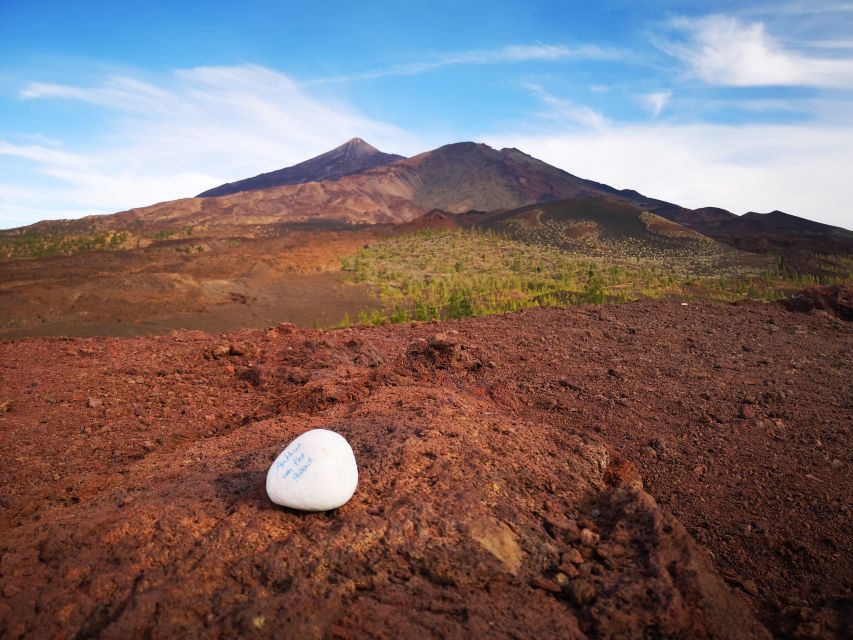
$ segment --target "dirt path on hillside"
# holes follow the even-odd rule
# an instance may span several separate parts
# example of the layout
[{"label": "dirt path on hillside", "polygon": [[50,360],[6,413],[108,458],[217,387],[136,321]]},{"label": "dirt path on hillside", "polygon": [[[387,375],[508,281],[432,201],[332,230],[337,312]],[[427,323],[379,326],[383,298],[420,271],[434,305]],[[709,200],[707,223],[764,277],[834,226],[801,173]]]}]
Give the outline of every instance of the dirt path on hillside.
[{"label": "dirt path on hillside", "polygon": [[[188,332],[146,338],[32,339],[0,342],[0,635],[6,637],[149,635],[355,637],[603,637],[608,636],[763,637],[756,618],[778,637],[841,638],[853,634],[853,553],[850,468],[853,461],[853,327],[824,312],[795,313],[767,303],[725,305],[643,301],[626,305],[539,310],[454,322],[329,331],[279,329],[216,335]],[[267,466],[290,439],[314,426],[335,429],[350,439],[360,466],[360,485],[352,502],[328,514],[299,514],[270,504],[262,488]]]}]

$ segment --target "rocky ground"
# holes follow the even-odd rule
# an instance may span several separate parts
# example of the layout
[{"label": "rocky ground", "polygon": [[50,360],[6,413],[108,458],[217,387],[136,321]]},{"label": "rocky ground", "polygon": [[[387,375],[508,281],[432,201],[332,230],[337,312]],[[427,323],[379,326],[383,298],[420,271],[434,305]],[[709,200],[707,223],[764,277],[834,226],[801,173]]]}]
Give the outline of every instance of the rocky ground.
[{"label": "rocky ground", "polygon": [[139,250],[91,252],[67,256],[50,256],[34,259],[0,260],[0,338],[43,336],[131,336],[164,333],[176,328],[213,332],[266,327],[286,319],[304,326],[335,326],[347,313],[354,318],[360,310],[378,306],[378,300],[367,287],[344,282],[339,256],[352,253],[384,232],[380,230],[327,231],[282,229],[266,238],[191,237],[179,240],[165,239]]},{"label": "rocky ground", "polygon": [[[282,327],[215,335],[187,331],[146,338],[26,339],[0,343],[0,637],[72,637],[460,637],[851,637],[853,633],[853,555],[850,466],[853,423],[853,326],[825,310],[795,312],[774,304],[721,305],[647,301],[617,306],[538,310],[457,322],[320,331]],[[263,491],[266,469],[293,437],[316,426],[338,431],[350,440],[360,467],[360,486],[349,504],[326,514],[300,514],[271,504]]]}]

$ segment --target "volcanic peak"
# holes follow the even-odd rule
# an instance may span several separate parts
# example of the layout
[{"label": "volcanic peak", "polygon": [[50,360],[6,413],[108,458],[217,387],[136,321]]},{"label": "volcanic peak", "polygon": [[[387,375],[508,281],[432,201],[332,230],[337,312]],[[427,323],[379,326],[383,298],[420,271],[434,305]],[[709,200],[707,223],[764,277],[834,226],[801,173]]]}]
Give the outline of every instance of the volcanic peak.
[{"label": "volcanic peak", "polygon": [[279,186],[334,180],[398,160],[403,159],[403,156],[385,153],[377,149],[362,139],[355,137],[332,150],[293,166],[262,174],[246,179],[222,185],[201,193],[198,197],[212,197]]}]

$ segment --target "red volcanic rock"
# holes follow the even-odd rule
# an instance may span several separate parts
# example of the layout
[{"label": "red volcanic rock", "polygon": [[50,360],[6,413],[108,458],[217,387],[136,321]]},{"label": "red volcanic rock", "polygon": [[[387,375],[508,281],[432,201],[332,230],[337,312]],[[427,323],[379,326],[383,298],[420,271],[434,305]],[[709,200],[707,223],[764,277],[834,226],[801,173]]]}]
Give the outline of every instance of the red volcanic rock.
[{"label": "red volcanic rock", "polygon": [[[4,637],[272,636],[327,637],[663,637],[718,638],[769,637],[763,623],[779,635],[844,636],[843,615],[851,568],[849,492],[850,425],[841,408],[851,395],[853,328],[822,316],[791,314],[779,305],[726,305],[643,302],[621,306],[539,310],[447,323],[335,330],[242,331],[218,336],[189,331],[148,338],[0,341],[0,399],[15,409],[0,415],[0,634]],[[263,488],[267,468],[286,443],[313,427],[334,430],[350,441],[360,470],[358,490],[347,504],[329,513],[303,514],[272,505]],[[708,414],[735,416],[748,395],[760,409],[756,420],[707,421]],[[217,345],[245,345],[240,356],[208,357]],[[496,367],[451,366],[462,356]],[[258,385],[241,372],[250,366],[264,373]],[[653,458],[642,452],[648,442],[664,452]],[[104,400],[96,411],[87,406],[87,397]],[[624,377],[606,375],[617,361]],[[770,320],[779,331],[760,331]]]},{"label": "red volcanic rock", "polygon": [[817,286],[808,288],[792,295],[785,302],[787,307],[796,311],[807,312],[815,310],[827,311],[844,320],[853,321],[853,285],[847,284],[841,285]]},{"label": "red volcanic rock", "polygon": [[450,230],[461,228],[463,226],[455,215],[437,209],[428,212],[408,222],[397,225],[395,228],[400,231]]}]

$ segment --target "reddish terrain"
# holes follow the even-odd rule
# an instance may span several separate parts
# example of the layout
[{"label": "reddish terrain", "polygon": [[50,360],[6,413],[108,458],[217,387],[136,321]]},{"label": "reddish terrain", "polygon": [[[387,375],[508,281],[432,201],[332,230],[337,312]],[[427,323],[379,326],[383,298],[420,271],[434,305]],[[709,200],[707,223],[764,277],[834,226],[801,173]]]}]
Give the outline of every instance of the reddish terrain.
[{"label": "reddish terrain", "polygon": [[[538,310],[458,322],[324,331],[279,328],[218,335],[189,332],[146,338],[32,339],[0,342],[0,637],[233,637],[238,635],[320,637],[767,637],[852,637],[853,559],[850,468],[853,424],[853,326],[823,310],[800,313],[760,303],[729,305],[642,302],[617,306]],[[263,490],[267,466],[291,438],[314,426],[334,429],[350,439],[360,466],[360,486],[351,502],[328,514],[302,514],[271,505]]]},{"label": "reddish terrain", "polygon": [[278,186],[338,179],[398,160],[403,160],[403,156],[384,153],[359,138],[353,138],[344,144],[330,151],[296,165],[223,185],[208,190],[196,197],[212,197]]},{"label": "reddish terrain", "polygon": [[378,228],[346,231],[286,230],[272,237],[229,242],[215,238],[201,241],[207,249],[201,252],[176,252],[171,240],[133,251],[98,252],[27,260],[0,261],[0,337],[55,336],[127,336],[164,333],[176,328],[215,331],[266,327],[286,319],[304,326],[333,326],[347,313],[355,318],[359,310],[379,305],[375,295],[365,286],[344,282],[339,256],[350,254],[388,231]]}]

